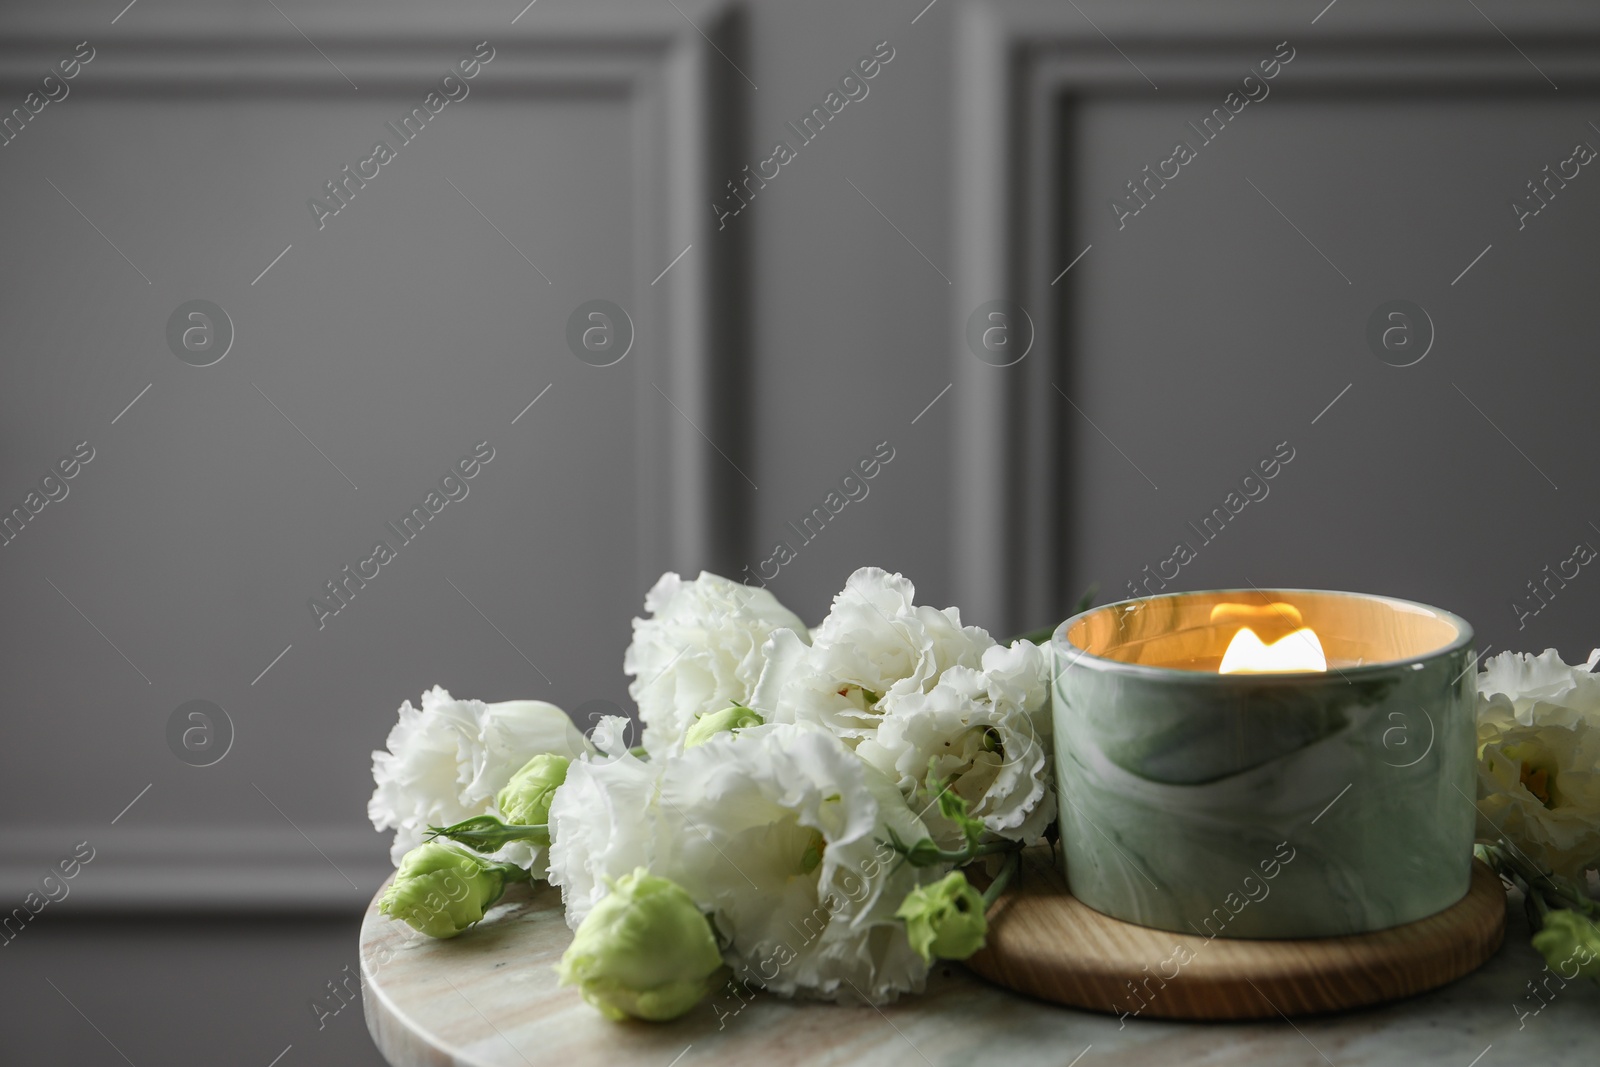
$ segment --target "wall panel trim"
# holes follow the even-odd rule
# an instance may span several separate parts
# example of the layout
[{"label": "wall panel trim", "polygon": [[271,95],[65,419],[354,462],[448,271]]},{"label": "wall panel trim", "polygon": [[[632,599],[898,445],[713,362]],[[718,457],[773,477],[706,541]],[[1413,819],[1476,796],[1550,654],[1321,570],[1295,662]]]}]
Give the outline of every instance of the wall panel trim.
[{"label": "wall panel trim", "polygon": [[[1060,620],[1083,590],[1066,589],[1062,563],[1074,527],[1061,477],[1061,401],[1052,384],[1075,354],[1065,351],[1068,299],[1051,281],[1078,251],[1057,198],[1072,172],[1072,145],[1057,143],[1071,108],[1096,98],[1163,100],[1175,93],[1226,91],[1280,40],[1295,46],[1294,78],[1273,89],[1295,99],[1391,94],[1557,98],[1600,88],[1600,8],[1566,1],[1497,6],[1492,24],[1470,5],[1435,0],[1390,6],[1340,4],[1312,25],[1321,3],[1299,8],[1256,0],[1180,4],[1147,0],[1079,7],[1031,0],[965,0],[956,13],[954,40],[953,234],[956,253],[950,328],[957,412],[952,495],[952,584],[965,616],[997,633],[1018,633]],[[1000,369],[977,361],[965,345],[966,317],[979,303],[1009,299],[1029,310],[1036,332],[1033,350],[1016,365]],[[1118,590],[1102,590],[1101,602],[1119,599]]]},{"label": "wall panel trim", "polygon": [[[717,426],[720,447],[739,456],[738,423],[720,414],[740,408],[741,369],[733,363],[742,318],[738,238],[714,232],[711,185],[740,148],[732,56],[738,55],[739,8],[723,0],[682,0],[675,6],[633,0],[536,9],[512,24],[515,6],[341,4],[322,9],[285,1],[283,7],[324,52],[339,56],[339,72],[268,4],[244,6],[178,0],[134,7],[113,27],[102,5],[71,3],[5,13],[0,40],[0,86],[13,98],[30,89],[75,42],[88,38],[97,54],[72,87],[80,108],[110,99],[149,102],[202,95],[239,99],[313,100],[351,92],[348,76],[363,95],[412,103],[477,41],[490,40],[498,54],[485,72],[498,92],[548,100],[614,98],[631,107],[635,232],[631,281],[637,352],[651,355],[651,373],[639,373],[631,410],[637,435],[635,560],[618,561],[648,584],[664,569],[733,571],[739,564],[746,489],[741,477],[694,428]],[[91,841],[99,856],[76,880],[64,909],[348,910],[363,905],[387,871],[388,834],[374,833],[357,806],[332,823],[299,831],[288,826],[140,826],[136,812],[118,826],[41,825],[10,820],[0,832],[0,908],[16,907],[78,840]],[[651,282],[688,245],[694,247],[659,285]]]}]

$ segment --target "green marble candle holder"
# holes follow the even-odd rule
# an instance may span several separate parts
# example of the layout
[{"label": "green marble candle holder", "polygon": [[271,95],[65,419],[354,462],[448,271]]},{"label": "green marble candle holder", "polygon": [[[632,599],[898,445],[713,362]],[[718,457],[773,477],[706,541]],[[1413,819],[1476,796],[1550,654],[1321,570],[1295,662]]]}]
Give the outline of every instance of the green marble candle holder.
[{"label": "green marble candle holder", "polygon": [[[1053,710],[1061,834],[1068,883],[1073,896],[1106,915],[1151,927],[1209,937],[1306,938],[1369,932],[1421,919],[1455,904],[1469,889],[1475,818],[1475,689],[1470,626],[1452,613],[1397,599],[1340,592],[1249,589],[1163,595],[1109,605],[1069,618],[1053,634]],[[1325,672],[1219,674],[1223,651],[1244,624],[1269,644],[1303,625],[1315,631],[1328,658]]]}]

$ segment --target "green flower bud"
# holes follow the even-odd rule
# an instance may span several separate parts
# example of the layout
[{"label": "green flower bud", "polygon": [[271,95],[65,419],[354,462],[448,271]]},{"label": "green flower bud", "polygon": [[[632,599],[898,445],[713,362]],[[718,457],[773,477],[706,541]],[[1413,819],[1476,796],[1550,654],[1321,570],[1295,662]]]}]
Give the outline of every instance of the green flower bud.
[{"label": "green flower bud", "polygon": [[408,852],[380,902],[380,913],[402,920],[423,934],[438,938],[450,938],[483,918],[484,912],[500,898],[508,881],[528,881],[528,873],[511,864],[497,863],[447,843],[426,843]]},{"label": "green flower bud", "polygon": [[619,1020],[629,1016],[652,1021],[666,1021],[684,1014],[717,984],[711,978],[721,970],[722,960],[709,921],[685,890],[672,881],[651,875],[642,867],[610,884],[611,890],[586,916],[556,969],[562,985],[578,984],[585,1000],[609,1018]]},{"label": "green flower bud", "polygon": [[934,957],[953,960],[966,959],[984,946],[987,927],[983,897],[968,883],[961,871],[954,871],[939,882],[917,888],[909,893],[896,912],[896,917],[905,921],[908,939],[914,950],[930,963]]},{"label": "green flower bud", "polygon": [[1570,979],[1579,975],[1600,981],[1600,924],[1572,910],[1553,910],[1545,915],[1543,926],[1532,938],[1532,944],[1545,958],[1549,966],[1564,978]]},{"label": "green flower bud", "polygon": [[721,711],[701,715],[686,731],[684,737],[684,749],[702,744],[718,734],[748,727],[761,725],[765,722],[761,715],[749,708],[736,704]]},{"label": "green flower bud", "polygon": [[467,846],[479,852],[493,853],[516,841],[532,841],[536,846],[547,847],[551,842],[546,824],[528,825],[507,825],[492,814],[472,817],[448,827],[430,827],[424,841],[432,841],[441,837]]},{"label": "green flower bud", "polygon": [[547,824],[549,808],[556,789],[563,784],[570,762],[568,758],[555,754],[542,754],[533,757],[519,770],[512,775],[507,784],[496,796],[496,804],[507,824],[542,825]]}]

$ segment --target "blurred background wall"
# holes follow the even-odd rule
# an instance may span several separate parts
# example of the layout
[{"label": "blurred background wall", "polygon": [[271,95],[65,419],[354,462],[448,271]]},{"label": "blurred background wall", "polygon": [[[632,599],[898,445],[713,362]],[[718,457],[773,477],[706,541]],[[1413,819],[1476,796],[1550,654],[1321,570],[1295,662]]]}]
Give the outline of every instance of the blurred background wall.
[{"label": "blurred background wall", "polygon": [[[758,577],[813,622],[856,565],[899,569],[933,602],[1006,634],[1058,620],[1083,589],[1325,586],[1408,596],[1465,614],[1490,650],[1560,648],[1570,660],[1598,642],[1587,563],[1600,543],[1590,466],[1595,190],[1597,15],[1578,4],[1049,4],[702,2],[393,4],[142,1],[0,8],[1,184],[8,226],[0,247],[0,511],[12,517],[0,549],[0,644],[10,696],[0,788],[0,906],[20,906],[46,868],[87,841],[96,858],[0,951],[0,981],[21,1019],[19,1061],[210,1062],[371,1062],[358,1011],[318,1012],[354,955],[355,918],[387,872],[386,843],[365,824],[370,761],[403,701],[438,683],[460,696],[551,699],[579,719],[629,705],[620,660],[645,592],[664,567]],[[877,473],[837,512],[824,502],[867,459]]]}]

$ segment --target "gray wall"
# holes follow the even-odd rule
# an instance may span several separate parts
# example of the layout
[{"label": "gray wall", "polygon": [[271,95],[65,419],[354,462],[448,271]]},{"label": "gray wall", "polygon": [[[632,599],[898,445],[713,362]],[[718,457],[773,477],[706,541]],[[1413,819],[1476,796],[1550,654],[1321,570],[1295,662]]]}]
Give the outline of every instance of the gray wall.
[{"label": "gray wall", "polygon": [[[1161,559],[1283,440],[1296,457],[1168,587],[1321,586],[1406,595],[1463,613],[1492,647],[1587,653],[1596,592],[1586,568],[1520,629],[1511,604],[1581,541],[1600,545],[1591,498],[1593,273],[1600,181],[1587,166],[1522,230],[1508,203],[1581,140],[1600,147],[1596,14],[1577,5],[1483,5],[1515,47],[1469,5],[1300,4],[1080,5],[934,3],[577,4],[466,4],[140,3],[122,13],[88,2],[0,11],[0,102],[9,110],[85,38],[96,56],[0,153],[8,228],[0,248],[0,509],[12,509],[81,440],[95,456],[0,554],[0,654],[11,695],[0,797],[0,882],[7,908],[80,839],[100,850],[61,908],[359,907],[386,871],[384,842],[364,824],[369,762],[401,701],[438,682],[465,696],[627,704],[620,666],[630,618],[661,568],[758,570],[782,540],[799,550],[770,587],[812,620],[853,567],[869,562],[908,573],[926,597],[1003,631],[1051,622],[1094,581],[1108,600]],[[320,231],[305,203],[485,38],[497,54],[456,101]],[[306,603],[484,439],[495,459],[323,629]],[[1109,203],[1286,39],[1296,59],[1121,230]],[[962,339],[972,309],[1002,297],[1029,309],[1038,345],[1014,368],[982,364]],[[1437,336],[1425,360],[1404,369],[1381,362],[1364,337],[1370,314],[1393,298],[1423,306]],[[168,315],[196,297],[224,306],[237,337],[220,363],[191,367],[168,348]],[[189,767],[168,748],[168,719],[194,698],[226,708],[236,739],[215,766]],[[612,367],[568,350],[568,316],[595,297],[627,307],[637,346]],[[810,544],[791,530],[881,441],[895,458]],[[790,130],[885,40],[894,56],[810,143]],[[740,213],[720,220],[711,204],[782,139],[798,152]]]},{"label": "gray wall", "polygon": [[[1000,99],[1040,134],[1001,153],[1000,179],[1043,192],[1013,237],[964,256],[956,228],[990,199],[954,138],[993,131],[962,117],[985,89],[983,21],[952,38],[955,11],[831,5],[696,8],[715,45],[670,9],[535,7],[513,26],[488,6],[449,16],[352,3],[291,13],[325,59],[274,11],[148,4],[105,26],[85,8],[7,14],[5,89],[17,101],[84,38],[96,56],[0,155],[13,226],[5,250],[4,502],[13,507],[81,440],[95,456],[4,550],[5,652],[18,708],[2,798],[28,863],[77,840],[151,786],[108,847],[114,867],[156,853],[193,860],[247,828],[260,862],[333,899],[382,871],[362,822],[367,760],[399,702],[435,682],[481,697],[626,702],[619,666],[629,618],[661,567],[769,574],[777,541],[797,549],[771,587],[812,619],[854,565],[881,563],[1000,630],[1048,622],[1092,582],[1109,598],[1188,541],[1198,554],[1170,587],[1305,585],[1393,592],[1460,610],[1495,647],[1588,649],[1582,573],[1519,631],[1511,602],[1587,537],[1584,406],[1596,373],[1580,353],[1592,313],[1582,294],[1599,204],[1579,176],[1520,231],[1508,201],[1594,131],[1590,38],[1543,23],[1521,31],[1538,71],[1487,26],[1438,8],[1438,42],[1419,43],[1353,2],[1311,24],[1280,9],[1229,6],[1159,20],[1120,7],[1096,21],[1130,54],[1126,61],[1071,9],[996,7],[1037,96]],[[321,230],[306,203],[484,38],[497,58]],[[1139,215],[1118,220],[1108,205],[1284,39],[1296,57]],[[1040,346],[1015,368],[986,367],[964,348],[968,293],[1031,302]],[[567,349],[568,314],[596,296],[632,307],[637,348],[613,367],[588,366]],[[194,698],[226,708],[238,740],[221,764],[197,770],[172,758],[164,731],[176,706]],[[202,369],[178,360],[164,337],[169,313],[193,297],[222,303],[238,335],[225,359]],[[1370,312],[1395,297],[1423,305],[1438,336],[1421,364],[1386,366],[1363,337]],[[385,531],[481,440],[496,456],[412,545]],[[1297,457],[1212,545],[1190,529],[1283,440]],[[807,544],[793,529],[881,441],[895,451],[869,490]],[[382,536],[399,556],[322,627],[307,602]],[[884,40],[894,57],[809,144],[790,130]],[[711,204],[782,139],[798,152],[740,213],[719,220]],[[160,897],[157,871],[138,888],[107,877],[83,896]],[[1026,426],[999,463],[974,462],[985,435]],[[1028,260],[995,283],[971,262],[991,253]],[[346,879],[308,849],[300,830],[362,871]],[[997,410],[975,394],[1009,388]]]}]

